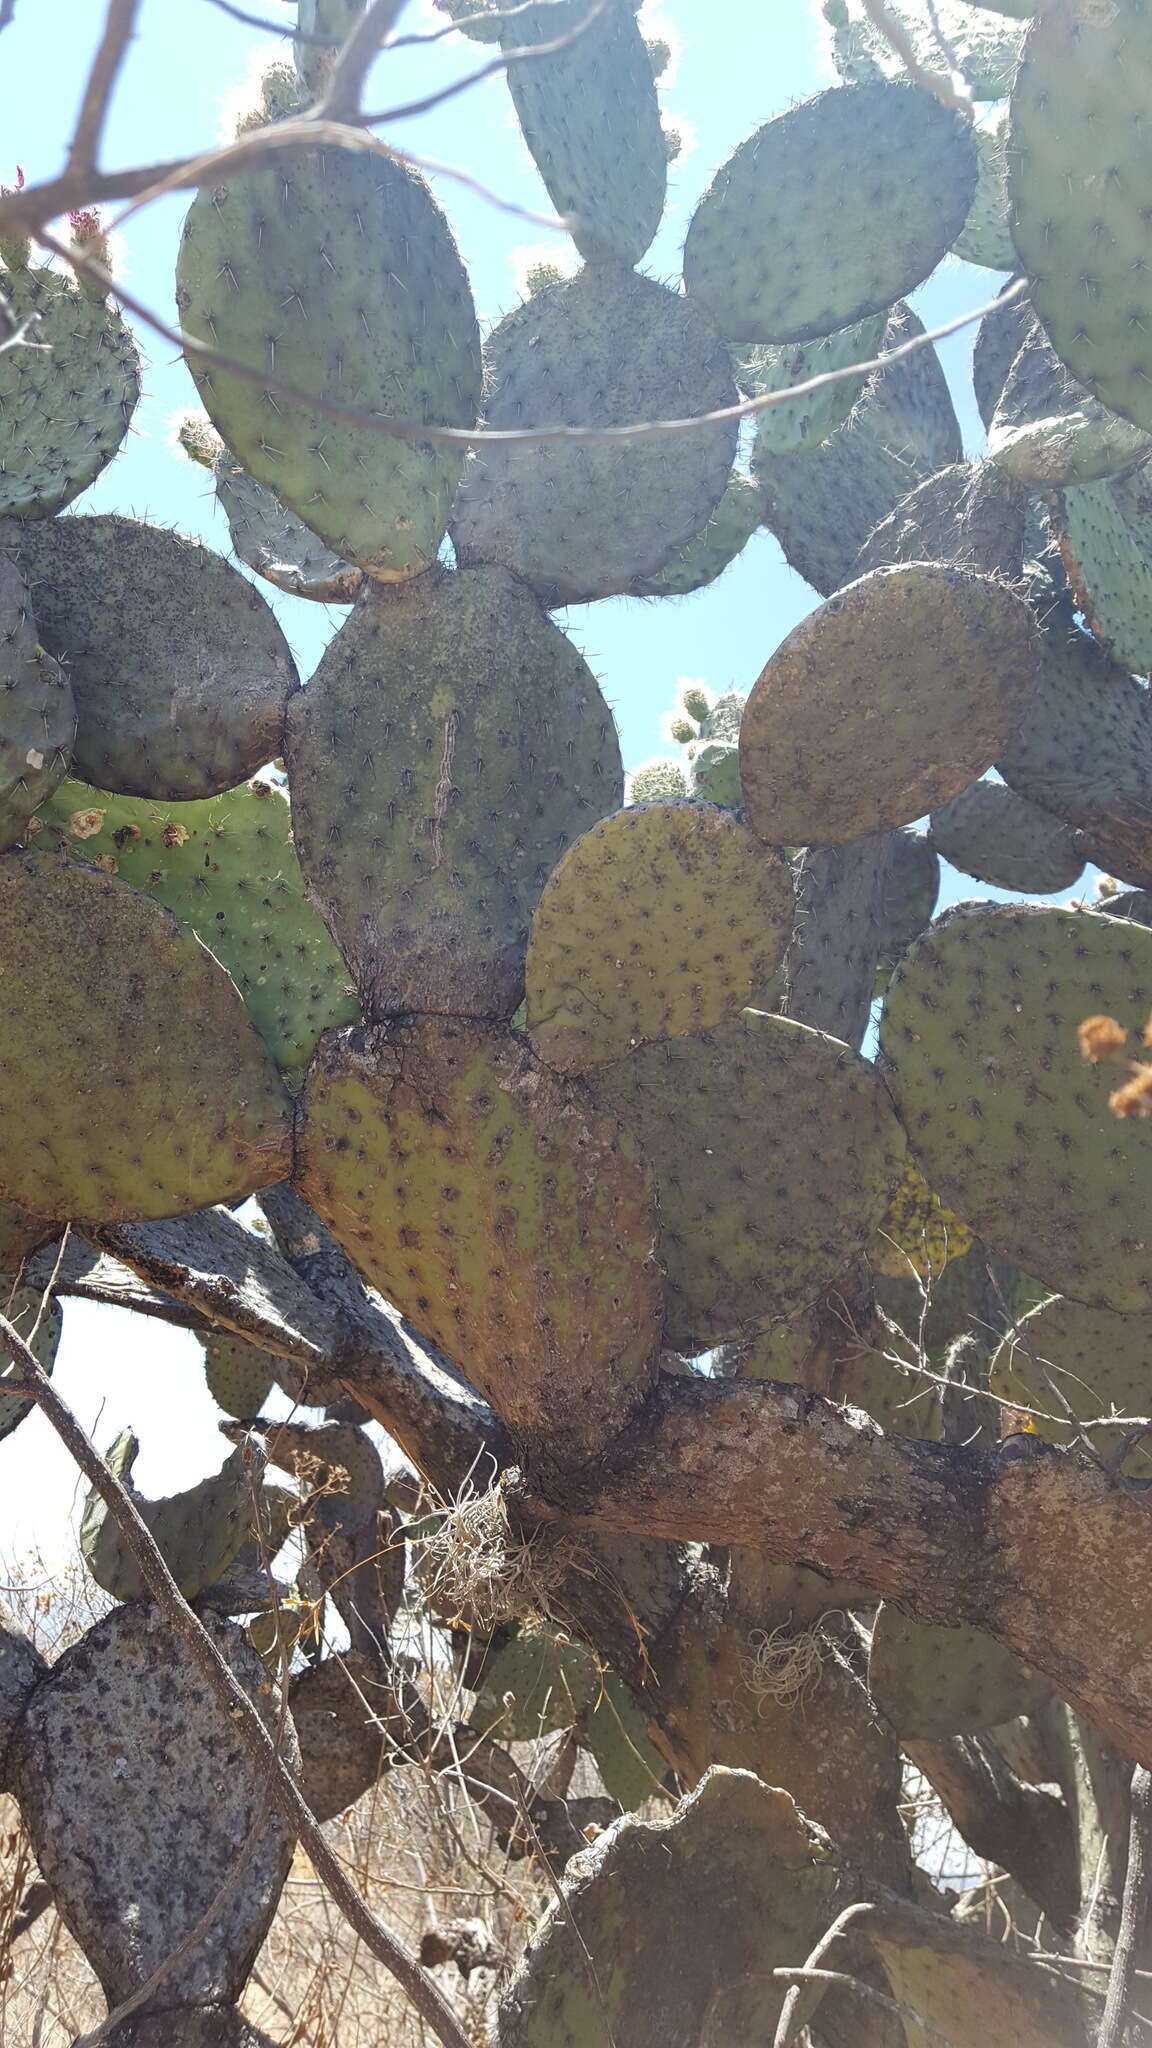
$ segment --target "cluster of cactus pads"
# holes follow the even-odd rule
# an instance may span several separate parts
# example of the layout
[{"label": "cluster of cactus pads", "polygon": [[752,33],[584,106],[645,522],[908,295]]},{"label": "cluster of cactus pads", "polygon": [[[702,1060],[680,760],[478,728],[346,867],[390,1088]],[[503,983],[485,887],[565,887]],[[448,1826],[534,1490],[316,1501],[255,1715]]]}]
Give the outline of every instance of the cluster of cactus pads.
[{"label": "cluster of cactus pads", "polygon": [[[793,2020],[818,2044],[1086,2044],[1098,1999],[1027,1960],[1029,1927],[1099,1967],[1116,1936],[1124,1759],[996,1638],[903,1613],[805,1565],[592,1531],[537,1560],[502,1613],[420,1566],[454,1528],[452,1501],[514,1465],[560,1511],[621,1436],[700,1374],[795,1383],[903,1436],[989,1445],[1020,1429],[1147,1479],[1147,1437],[1082,1427],[1150,1409],[1152,1147],[1108,1112],[1108,1077],[1081,1061],[1076,1026],[1097,1012],[1139,1035],[1152,991],[1152,270],[1143,259],[1152,199],[1152,19],[1142,2],[890,0],[891,39],[858,0],[826,0],[827,46],[843,82],[763,124],[720,168],[687,226],[681,288],[639,269],[662,219],[668,154],[651,47],[629,0],[497,11],[487,0],[437,0],[464,36],[517,53],[507,75],[522,133],[583,264],[538,286],[483,339],[449,222],[420,172],[386,151],[325,143],[200,188],[182,229],[175,296],[203,409],[181,440],[210,473],[241,567],[144,520],[68,511],[127,432],[140,382],[135,345],[99,274],[38,267],[17,235],[0,240],[4,299],[44,346],[0,352],[0,1270],[5,1308],[49,1369],[61,1329],[55,1293],[119,1300],[197,1328],[233,1449],[221,1471],[169,1502],[133,1497],[176,1578],[328,1820],[399,1762],[455,1759],[506,1851],[563,1861],[580,1839],[581,1801],[534,1794],[516,1745],[561,1731],[600,1768],[597,1824],[493,2017],[499,2048],[734,2048],[773,2037],[794,1970],[845,1906],[859,1906],[851,1963],[880,1998],[803,1981]],[[221,1711],[152,1605],[114,1515],[93,1495],[81,1544],[113,1611],[52,1667],[0,1629],[0,1787],[14,1792],[56,1903],[116,2005],[182,1954],[108,2040],[239,2048],[258,2040],[235,2006],[286,1874],[292,1846]],[[677,754],[624,771],[612,711],[558,612],[621,595],[662,604],[711,584],[765,525],[820,599],[742,688],[686,691],[669,724]],[[1019,278],[981,325],[973,370],[988,453],[965,462],[949,387],[907,299],[951,252]],[[993,1943],[927,1885],[899,1814],[902,1752],[1014,1894],[1012,1943]],[[311,104],[361,6],[300,0],[296,62],[271,73],[249,127]],[[468,1764],[395,1653],[397,1611],[424,1599],[456,1661]],[[346,610],[307,688],[260,584]],[[393,1432],[448,1517],[387,1486],[366,1419]],[[760,412],[747,469],[737,466],[737,406],[911,348]],[[998,894],[934,915],[943,861]],[[1054,905],[1093,862],[1132,892]],[[257,1420],[274,1386],[314,1413],[285,1424]],[[594,431],[706,415],[704,425],[612,439]],[[349,1636],[338,1660],[316,1650],[326,1610]],[[25,1421],[29,1398],[0,1392],[0,1437]],[[272,1567],[293,1529],[302,1560],[278,1591]],[[129,1434],[108,1455],[126,1485],[137,1449]],[[228,1213],[259,1197],[257,1230]]]}]

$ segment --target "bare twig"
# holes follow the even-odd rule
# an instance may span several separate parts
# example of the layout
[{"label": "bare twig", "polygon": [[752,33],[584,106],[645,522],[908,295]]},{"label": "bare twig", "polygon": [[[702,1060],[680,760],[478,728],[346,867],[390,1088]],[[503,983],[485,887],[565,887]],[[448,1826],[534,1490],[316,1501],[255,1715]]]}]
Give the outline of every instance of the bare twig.
[{"label": "bare twig", "polygon": [[1121,2048],[1127,2028],[1138,1941],[1143,1934],[1148,1914],[1150,1881],[1152,1877],[1152,1772],[1139,1764],[1133,1768],[1131,1783],[1129,1844],[1119,1932],[1110,1973],[1104,2011],[1097,2040],[1097,2048]]},{"label": "bare twig", "polygon": [[208,0],[208,4],[215,6],[218,10],[242,24],[268,34],[291,38],[302,44],[324,47],[329,44],[329,39],[323,35],[301,31],[295,23],[273,22],[245,10],[235,4],[235,0]]},{"label": "bare twig", "polygon": [[854,1919],[872,1910],[868,1901],[858,1901],[840,1913],[810,1953],[801,1972],[788,1972],[789,1976],[796,1976],[798,1981],[785,1997],[773,2041],[773,2048],[789,2048],[796,2031],[796,2016],[803,1992],[803,1978],[821,1963]]},{"label": "bare twig", "polygon": [[160,1552],[131,1499],[103,1461],[19,1334],[6,1319],[0,1316],[0,1349],[20,1366],[20,1387],[36,1400],[86,1478],[104,1500],[153,1599],[195,1663],[233,1725],[257,1772],[268,1779],[273,1802],[294,1829],[337,1907],[366,1946],[394,1976],[444,2048],[471,2048],[453,2012],[411,1953],[371,1911],[357,1893],[279,1755],[273,1737],[206,1630],[180,1592]]},{"label": "bare twig", "polygon": [[868,1999],[901,2018],[911,2018],[927,2039],[942,2044],[942,2048],[956,2048],[952,2038],[941,2033],[912,2008],[864,1981],[847,1973],[807,1967],[800,1968],[775,1968],[772,1972],[774,1979],[793,1982],[799,1997],[806,1983],[818,1983],[827,1986],[838,1986]]},{"label": "bare twig", "polygon": [[360,94],[371,65],[387,40],[404,4],[404,0],[373,0],[367,11],[355,26],[334,60],[323,98],[317,110],[325,118],[354,121],[360,120]]},{"label": "bare twig", "polygon": [[134,35],[141,0],[109,0],[101,40],[90,70],[66,163],[66,173],[83,178],[95,171],[112,95],[125,58],[128,46]]}]

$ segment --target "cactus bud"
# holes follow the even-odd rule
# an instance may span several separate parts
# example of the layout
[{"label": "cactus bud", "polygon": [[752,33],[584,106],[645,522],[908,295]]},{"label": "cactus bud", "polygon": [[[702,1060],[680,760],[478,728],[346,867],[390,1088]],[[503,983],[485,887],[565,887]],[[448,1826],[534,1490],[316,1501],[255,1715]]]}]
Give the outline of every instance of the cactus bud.
[{"label": "cactus bud", "polygon": [[700,723],[707,717],[712,705],[711,693],[702,685],[694,683],[686,686],[681,695],[681,704],[688,716]]}]

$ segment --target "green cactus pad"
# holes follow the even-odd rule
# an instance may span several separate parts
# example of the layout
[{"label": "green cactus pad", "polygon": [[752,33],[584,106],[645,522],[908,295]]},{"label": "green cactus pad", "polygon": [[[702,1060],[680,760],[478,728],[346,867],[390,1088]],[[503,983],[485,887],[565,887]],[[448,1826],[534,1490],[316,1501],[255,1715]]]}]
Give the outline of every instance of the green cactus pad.
[{"label": "green cactus pad", "polygon": [[595,1699],[600,1685],[595,1661],[584,1645],[536,1628],[523,1627],[484,1667],[468,1723],[483,1734],[494,1734],[501,1742],[531,1740],[560,1728],[571,1728]]},{"label": "green cactus pad", "polygon": [[998,301],[979,323],[973,351],[972,372],[974,393],[981,418],[986,429],[990,426],[1006,379],[1032,325],[1034,314],[1026,297],[1016,297],[1001,305]]},{"label": "green cactus pad", "polygon": [[742,797],[739,770],[739,752],[736,744],[729,742],[706,742],[699,747],[692,760],[692,790],[695,797],[733,810],[740,808]]},{"label": "green cactus pad", "polygon": [[1110,650],[1117,662],[1143,675],[1152,669],[1152,472],[1146,463],[1127,477],[1068,488],[1053,507],[1052,521],[1068,582],[1093,634]]},{"label": "green cactus pad", "polygon": [[967,262],[998,271],[1013,271],[1016,259],[1009,226],[1006,147],[1007,109],[1000,108],[984,119],[974,130],[977,155],[977,181],[973,201],[962,231],[953,246],[953,253]]},{"label": "green cactus pad", "polygon": [[[41,1317],[43,1290],[39,1287],[21,1287],[17,1273],[0,1273],[0,1312],[27,1342],[44,1371],[50,1375],[53,1369],[62,1327],[62,1314],[59,1303],[54,1299],[48,1302]],[[0,1392],[0,1441],[9,1434],[35,1406],[33,1400]]]},{"label": "green cactus pad", "polygon": [[[118,1606],[59,1656],[29,1702],[12,1749],[13,1790],[58,1911],[99,1978],[110,2008],[131,1997],[164,1964],[163,1980],[135,2016],[113,2032],[118,2048],[226,2048],[259,2048],[262,2035],[186,2026],[181,2006],[225,2007],[240,1994],[268,1929],[294,1853],[294,1831],[267,1799],[267,1767],[255,1769],[232,1720],[169,1623],[153,1606]],[[199,1617],[215,1649],[277,1740],[289,1769],[298,1769],[299,1755],[291,1723],[277,1729],[279,1701],[263,1664],[237,1627],[206,1610]],[[203,1916],[209,1928],[188,1951],[183,1946]]]},{"label": "green cactus pad", "polygon": [[517,1036],[458,1021],[428,1018],[372,1032],[332,1034],[322,1040],[308,1077],[298,1167],[300,1188],[373,1285],[455,1360],[516,1433],[552,1442],[603,1443],[645,1395],[660,1334],[660,1277],[652,1258],[657,1216],[646,1176],[613,1120],[591,1111],[579,1089],[547,1073]]},{"label": "green cactus pad", "polygon": [[701,532],[678,551],[655,576],[637,579],[631,594],[652,597],[684,595],[712,584],[737,557],[761,522],[763,507],[760,490],[752,479],[734,471],[722,498]]},{"label": "green cactus pad", "polygon": [[893,834],[883,878],[880,942],[875,995],[882,996],[899,957],[930,922],[935,909],[940,885],[940,861],[925,835],[905,829]]},{"label": "green cactus pad", "polygon": [[1027,39],[1012,93],[1008,151],[1012,230],[1020,267],[1029,275],[1032,304],[1062,362],[1107,408],[1152,430],[1152,293],[1142,259],[1147,237],[1147,190],[1152,161],[1146,119],[1152,84],[1152,23],[1139,0],[1118,0],[1105,7],[1089,7],[1080,0],[1046,0]]},{"label": "green cactus pad", "polygon": [[1108,410],[1072,378],[1060,362],[1038,323],[1034,323],[1009,371],[988,431],[988,457],[1029,489],[1046,490],[1093,482],[1115,475],[1149,454],[1151,444],[1145,432]]},{"label": "green cactus pad", "polygon": [[226,1414],[245,1421],[258,1416],[277,1378],[270,1369],[266,1353],[242,1337],[228,1331],[216,1330],[204,1338],[206,1386],[213,1399]]},{"label": "green cactus pad", "polygon": [[[468,468],[453,515],[453,540],[462,562],[496,562],[522,576],[549,607],[630,591],[638,580],[655,576],[706,524],[724,496],[736,450],[735,421],[702,430],[623,445],[563,444],[481,449]],[[707,316],[663,286],[615,265],[595,266],[531,299],[502,320],[485,342],[487,428],[499,429],[558,426],[609,427],[668,417],[669,392],[675,393],[677,416],[699,415],[737,402],[729,358]]]},{"label": "green cactus pad", "polygon": [[0,853],[19,843],[36,806],[51,794],[66,772],[76,726],[75,706],[67,677],[60,665],[40,648],[27,585],[13,560],[0,552]]},{"label": "green cactus pad", "polygon": [[[1111,1414],[1135,1419],[1148,1413],[1149,1363],[1152,1358],[1152,1316],[1115,1313],[1056,1296],[1033,1309],[1008,1333],[992,1360],[989,1379],[991,1393],[1031,1414],[1028,1427],[1047,1442],[1065,1444],[1076,1439],[1075,1421],[1097,1421]],[[1148,1480],[1152,1475],[1152,1453],[1146,1436],[1130,1449],[1121,1468],[1128,1477]],[[1096,1455],[1109,1459],[1118,1453],[1125,1431],[1119,1429],[1093,1429],[1084,1439]]]},{"label": "green cactus pad", "polygon": [[140,361],[132,335],[118,311],[85,295],[72,279],[48,268],[0,269],[0,285],[17,323],[33,320],[32,347],[12,346],[0,354],[0,516],[43,518],[68,504],[97,478],[122,444],[139,396]]},{"label": "green cactus pad", "polygon": [[[857,555],[871,534],[916,484],[963,458],[960,433],[945,376],[934,350],[928,346],[873,377],[843,426],[821,446],[780,456],[757,440],[750,467],[765,496],[765,523],[779,540],[789,563],[817,590],[828,596],[853,577]],[[885,333],[885,347],[893,347],[925,330],[906,307],[895,313]]]},{"label": "green cactus pad", "polygon": [[[220,1471],[191,1489],[161,1500],[146,1500],[132,1487],[131,1476],[140,1445],[132,1430],[125,1430],[105,1456],[109,1468],[127,1489],[185,1597],[192,1599],[224,1574],[252,1532],[253,1503],[244,1451],[238,1448],[229,1455]],[[80,1546],[87,1568],[96,1583],[122,1603],[147,1598],[147,1590],[118,1525],[100,1494],[91,1490],[81,1520]],[[253,1446],[252,1486],[259,1487],[263,1468],[262,1449]]]},{"label": "green cactus pad", "polygon": [[[736,353],[736,376],[742,390],[755,397],[781,391],[822,374],[873,359],[881,351],[889,317],[885,312],[809,343],[757,347]],[[757,416],[757,444],[763,454],[788,454],[819,446],[844,422],[868,380],[868,372],[855,377],[845,377],[811,396],[782,403]]]},{"label": "green cactus pad", "polygon": [[1152,774],[1152,699],[1147,686],[1131,677],[1075,624],[1068,604],[1053,610],[1043,632],[1040,676],[1028,715],[996,764],[1006,783],[1021,796],[1082,831],[1089,844],[1089,856],[1108,871],[1137,886],[1152,878],[1152,823],[1148,809],[1148,791]]},{"label": "green cactus pad", "polygon": [[931,1186],[989,1245],[1036,1278],[1086,1304],[1135,1314],[1152,1308],[1152,1270],[1145,1254],[1152,1189],[1152,1155],[1139,1124],[1118,1121],[1107,1106],[1116,1070],[1086,1065],[1078,1050],[1077,1029],[1087,1016],[1104,1013],[1139,1034],[1152,1007],[1152,934],[1133,924],[1058,908],[976,904],[947,911],[906,954],[891,982],[879,1033],[883,1067],[914,1152]]},{"label": "green cactus pad", "polygon": [[230,788],[280,754],[286,705],[298,682],[291,652],[272,611],[245,578],[198,542],[134,519],[102,514],[26,524],[15,550],[30,586],[41,641],[66,667],[76,704],[78,726],[73,756],[76,774],[104,789],[167,801],[208,797]]},{"label": "green cactus pad", "polygon": [[[419,174],[398,161],[363,150],[331,148],[282,160],[273,168],[202,188],[188,213],[178,264],[178,302],[183,329],[236,359],[343,407],[421,424],[471,427],[480,395],[479,341],[469,284],[444,215]],[[464,459],[457,450],[386,437],[366,427],[340,423],[191,357],[189,362],[204,405],[237,460],[309,526],[337,556],[389,581],[417,574],[436,560]]]},{"label": "green cactus pad", "polygon": [[698,802],[630,807],[600,822],[569,849],[550,878],[533,919],[527,959],[527,1031],[536,1052],[552,1069],[572,1075],[620,1058],[645,1041],[687,1036],[717,1025],[744,1007],[779,963],[793,924],[793,885],[788,863],[727,812]]},{"label": "green cactus pad", "polygon": [[993,1638],[975,1627],[935,1627],[918,1622],[885,1603],[880,1607],[873,1626],[868,1666],[868,1688],[874,1703],[902,1741],[929,1740],[986,1731],[1003,1722],[1032,1711],[1050,1694],[1048,1684]]},{"label": "green cactus pad", "polygon": [[934,562],[1013,580],[1021,575],[1028,499],[1023,488],[990,462],[948,466],[917,486],[870,535],[854,566],[857,578],[874,569],[912,562]]},{"label": "green cactus pad", "polygon": [[0,1067],[6,1092],[0,1124],[0,1192],[25,1208],[98,1224],[168,1217],[239,1197],[287,1177],[290,1170],[290,1103],[231,981],[195,938],[162,908],[104,873],[61,864],[52,856],[8,854],[0,862],[0,951],[5,963],[5,1002],[0,1008]]},{"label": "green cactus pad", "polygon": [[238,558],[271,584],[291,595],[326,603],[347,604],[353,602],[363,582],[363,572],[340,559],[264,485],[249,476],[225,449],[213,465],[217,499],[227,518],[232,546]]},{"label": "green cactus pad", "polygon": [[1056,894],[1072,886],[1083,869],[1086,854],[1078,834],[1056,817],[1022,797],[1002,782],[980,781],[931,814],[929,840],[937,853],[959,870],[991,886],[1030,895]]},{"label": "green cactus pad", "polygon": [[[886,0],[886,12],[895,19],[907,38],[913,56],[921,71],[951,87],[953,62],[974,99],[998,100],[1010,93],[1024,30],[992,18],[983,4],[967,4],[967,0],[936,0],[932,8],[923,0]],[[832,40],[832,57],[838,71],[848,82],[881,75],[896,79],[907,75],[903,56],[869,19],[861,0],[846,0],[843,25]],[[995,8],[994,13],[1018,14],[1018,7]]]},{"label": "green cactus pad", "polygon": [[707,308],[729,342],[738,343],[809,341],[886,310],[930,275],[962,229],[976,189],[976,152],[970,129],[932,94],[904,84],[880,82],[834,88],[768,122],[744,142],[722,166],[694,213],[684,247],[684,278],[688,293]]},{"label": "green cactus pad", "polygon": [[1024,716],[1035,681],[1038,653],[1029,609],[1024,600],[993,579],[933,564],[874,571],[841,591],[798,626],[768,662],[749,698],[740,730],[740,765],[746,817],[754,830],[771,844],[833,844],[909,822],[958,793],[992,764]]},{"label": "green cactus pad", "polygon": [[641,1048],[614,1066],[597,1069],[588,1083],[597,1101],[619,1116],[653,1167],[660,1217],[660,1254],[666,1269],[666,1341],[692,1354],[762,1319],[807,1304],[865,1243],[883,1213],[903,1168],[904,1139],[875,1070],[841,1043],[794,1022],[746,1009],[739,1018],[705,1034]]},{"label": "green cactus pad", "polygon": [[281,789],[261,779],[203,801],[162,805],[143,798],[118,796],[68,780],[40,810],[34,850],[44,853],[53,843],[59,852],[108,871],[165,907],[191,928],[228,971],[271,1055],[285,1073],[301,1073],[323,1029],[357,1020],[358,1008],[348,972],[319,916],[307,901],[292,837],[290,810]]},{"label": "green cactus pad", "polygon": [[[769,1788],[749,1772],[714,1768],[670,1816],[652,1822],[620,1821],[568,1865],[562,1900],[542,1922],[501,2000],[498,2033],[501,2048],[599,2048],[610,2041],[632,2048],[669,2048],[670,2043],[770,2042],[787,1988],[772,1975],[807,1956],[850,1895],[841,1892],[834,1853],[826,1835],[803,1818],[785,1791]],[[801,2024],[813,2008],[811,1992],[796,2015]]]},{"label": "green cactus pad", "polygon": [[483,569],[433,577],[397,591],[371,590],[332,642],[313,679],[294,707],[287,742],[297,846],[305,875],[372,1017],[411,1012],[510,1017],[521,999],[529,920],[549,873],[572,840],[622,801],[622,774],[614,724],[589,668],[525,587],[502,569]]},{"label": "green cactus pad", "polygon": [[584,1722],[583,1737],[595,1760],[608,1795],[629,1813],[649,1799],[661,1795],[668,1765],[647,1735],[645,1722],[627,1688],[614,1672],[605,1670],[601,1675],[599,1693]]},{"label": "green cactus pad", "polygon": [[[523,135],[557,212],[570,217],[569,231],[586,261],[638,263],[655,235],[664,206],[667,158],[652,64],[629,0],[608,0],[604,8],[565,50],[509,64],[505,74]],[[511,18],[501,30],[504,49],[531,50],[572,33],[587,16],[586,0],[562,0]]]}]

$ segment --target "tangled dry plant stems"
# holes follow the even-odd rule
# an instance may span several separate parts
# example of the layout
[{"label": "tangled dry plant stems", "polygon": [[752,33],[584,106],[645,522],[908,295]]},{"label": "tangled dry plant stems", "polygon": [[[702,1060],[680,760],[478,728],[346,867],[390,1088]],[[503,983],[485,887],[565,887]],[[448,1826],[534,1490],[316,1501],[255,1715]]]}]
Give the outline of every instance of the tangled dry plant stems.
[{"label": "tangled dry plant stems", "polygon": [[438,1611],[462,1616],[474,1627],[486,1631],[506,1621],[533,1616],[557,1622],[564,1618],[556,1611],[556,1599],[566,1574],[578,1564],[582,1548],[573,1540],[542,1529],[524,1539],[511,1528],[503,1490],[499,1485],[483,1493],[469,1494],[444,1512],[439,1526],[425,1541],[421,1570],[427,1602]]}]

